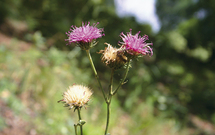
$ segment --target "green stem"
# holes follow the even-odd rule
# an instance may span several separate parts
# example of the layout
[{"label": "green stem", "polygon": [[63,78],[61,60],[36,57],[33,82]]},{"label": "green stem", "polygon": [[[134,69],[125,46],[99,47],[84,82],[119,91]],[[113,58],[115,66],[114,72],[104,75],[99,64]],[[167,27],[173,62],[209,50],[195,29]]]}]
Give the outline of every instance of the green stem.
[{"label": "green stem", "polygon": [[77,130],[77,126],[78,125],[74,124],[75,131],[75,135],[78,135]]},{"label": "green stem", "polygon": [[110,82],[109,91],[109,96],[112,96],[113,94],[112,88],[113,86],[113,79],[114,71],[116,70],[112,69],[111,72]]},{"label": "green stem", "polygon": [[107,120],[106,125],[105,134],[103,135],[106,135],[108,130],[109,123],[110,115],[110,103],[107,103]]},{"label": "green stem", "polygon": [[114,71],[116,70],[112,69],[111,72],[110,82],[109,91],[109,97],[108,95],[109,99],[106,101],[109,101],[105,103],[107,103],[107,120],[106,124],[105,135],[107,134],[109,125],[110,117],[110,107],[111,101],[113,94],[112,94],[113,80]]},{"label": "green stem", "polygon": [[99,77],[96,70],[93,62],[90,54],[89,50],[86,50],[87,55],[90,61],[92,69],[93,69],[95,76],[98,82],[103,94],[103,96],[107,104],[107,99],[105,95],[105,93],[102,87],[101,83],[99,79]]},{"label": "green stem", "polygon": [[117,88],[112,94],[113,95],[115,95],[121,86],[123,85],[128,73],[129,69],[129,67],[131,60],[129,59],[127,63],[127,65],[124,77],[123,78],[120,82]]},{"label": "green stem", "polygon": [[[79,123],[81,120],[80,108],[77,108],[78,111]],[[81,135],[83,135],[83,129],[82,125],[78,125],[80,126],[80,129]]]}]

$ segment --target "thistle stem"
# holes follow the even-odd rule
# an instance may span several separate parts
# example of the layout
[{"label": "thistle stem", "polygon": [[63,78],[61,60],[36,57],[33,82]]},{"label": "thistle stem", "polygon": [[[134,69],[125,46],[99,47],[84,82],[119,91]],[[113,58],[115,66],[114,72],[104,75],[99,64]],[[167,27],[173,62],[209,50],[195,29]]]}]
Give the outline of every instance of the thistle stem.
[{"label": "thistle stem", "polygon": [[99,79],[99,77],[96,70],[93,62],[91,57],[90,52],[89,50],[86,50],[87,55],[91,64],[91,66],[94,72],[96,78],[102,91],[104,99],[105,99],[106,103],[108,102],[106,97],[105,94],[105,93],[102,87],[101,83]]},{"label": "thistle stem", "polygon": [[112,95],[113,91],[112,92],[113,84],[113,79],[114,71],[116,70],[112,69],[111,70],[111,75],[110,80],[109,93],[110,98],[111,98],[113,94]]},{"label": "thistle stem", "polygon": [[128,59],[127,65],[124,77],[123,78],[120,82],[117,88],[115,88],[117,89],[113,91],[112,95],[115,95],[121,86],[123,85],[126,78],[129,70],[129,66],[131,61],[132,60]]},{"label": "thistle stem", "polygon": [[77,130],[77,126],[78,125],[74,124],[75,131],[75,135],[78,135]]},{"label": "thistle stem", "polygon": [[108,98],[110,98],[106,101],[109,101],[105,103],[107,103],[107,120],[106,124],[105,135],[106,135],[108,130],[110,118],[110,107],[111,101],[113,94],[112,94],[113,80],[114,71],[116,70],[112,69],[111,72],[110,82],[109,89],[109,94]]},{"label": "thistle stem", "polygon": [[108,130],[109,123],[110,115],[110,103],[107,103],[107,118],[106,125],[105,134],[103,135],[106,135]]},{"label": "thistle stem", "polygon": [[[79,123],[81,120],[80,108],[77,108],[78,111]],[[83,127],[82,126],[84,125],[80,125],[79,124],[80,128],[81,135],[83,135]]]}]

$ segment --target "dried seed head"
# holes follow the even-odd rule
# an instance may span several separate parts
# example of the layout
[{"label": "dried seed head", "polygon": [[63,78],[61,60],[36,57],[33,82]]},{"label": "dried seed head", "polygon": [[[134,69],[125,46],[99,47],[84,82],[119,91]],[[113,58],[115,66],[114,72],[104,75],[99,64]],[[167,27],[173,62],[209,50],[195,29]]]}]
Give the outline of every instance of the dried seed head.
[{"label": "dried seed head", "polygon": [[87,87],[82,85],[72,85],[74,86],[69,86],[69,87],[66,92],[63,93],[63,97],[64,97],[60,102],[62,101],[63,102],[65,103],[65,106],[67,106],[71,108],[75,107],[75,108],[79,107],[80,108],[88,103],[89,100],[92,94],[91,90]]},{"label": "dried seed head", "polygon": [[103,54],[102,57],[102,62],[103,62],[111,68],[118,69],[124,66],[127,61],[127,57],[124,55],[124,51],[120,48],[115,48],[110,45],[111,44],[105,43],[105,44],[109,46],[104,49],[106,50],[102,50],[99,52]]}]

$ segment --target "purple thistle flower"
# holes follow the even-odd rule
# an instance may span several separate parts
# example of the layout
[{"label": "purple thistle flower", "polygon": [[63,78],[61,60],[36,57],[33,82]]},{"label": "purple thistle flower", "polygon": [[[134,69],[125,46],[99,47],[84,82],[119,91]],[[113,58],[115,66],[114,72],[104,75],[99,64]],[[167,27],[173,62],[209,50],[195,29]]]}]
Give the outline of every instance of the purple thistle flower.
[{"label": "purple thistle flower", "polygon": [[90,48],[96,44],[95,41],[93,44],[93,41],[105,35],[101,33],[105,30],[101,29],[100,29],[96,27],[99,23],[98,21],[96,25],[95,22],[92,26],[88,25],[91,23],[89,22],[84,24],[82,21],[82,25],[81,27],[71,26],[71,27],[70,31],[66,32],[66,33],[68,37],[69,38],[64,41],[68,41],[68,44],[66,45],[73,43],[77,43],[77,45],[81,47],[81,48],[85,50]]},{"label": "purple thistle flower", "polygon": [[126,51],[129,55],[136,56],[140,54],[144,55],[149,54],[153,55],[153,53],[152,48],[148,45],[153,45],[153,43],[146,43],[146,40],[148,40],[148,36],[146,35],[142,36],[144,37],[139,36],[140,31],[134,35],[132,35],[132,31],[130,28],[130,32],[126,33],[128,34],[126,35],[122,32],[120,36],[122,38],[123,42],[119,42],[123,45],[121,46],[124,47]]}]

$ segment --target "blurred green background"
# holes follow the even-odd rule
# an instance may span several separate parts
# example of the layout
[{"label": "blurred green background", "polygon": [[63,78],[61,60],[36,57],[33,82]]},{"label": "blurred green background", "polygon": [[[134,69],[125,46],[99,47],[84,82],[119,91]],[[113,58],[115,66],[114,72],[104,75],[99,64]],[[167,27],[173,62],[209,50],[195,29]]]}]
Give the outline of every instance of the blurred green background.
[{"label": "blurred green background", "polygon": [[[88,21],[92,23],[100,22],[98,28],[104,28],[105,36],[99,39],[99,43],[91,52],[103,86],[106,90],[108,87],[110,69],[103,64],[100,60],[101,54],[96,53],[105,47],[104,43],[107,42],[116,46],[120,40],[119,34],[122,32],[128,32],[131,28],[134,34],[140,31],[142,35],[147,34],[153,45],[154,56],[150,57],[144,57],[132,62],[132,67],[129,72],[128,81],[119,91],[112,101],[111,109],[110,134],[115,135],[215,135],[215,16],[215,0],[156,0],[156,11],[160,21],[161,27],[160,31],[156,33],[152,31],[150,24],[140,24],[136,22],[134,17],[129,17],[119,18],[116,14],[115,4],[113,0],[26,0],[0,0],[0,135],[65,135],[74,134],[73,124],[77,122],[77,113],[64,107],[56,102],[62,98],[62,94],[72,83],[88,85],[94,92],[92,99],[86,109],[82,109],[82,117],[88,122],[84,126],[84,135],[101,135],[104,133],[106,116],[106,106],[103,99],[96,80],[93,74],[85,52],[81,50],[73,45],[66,46],[66,33],[72,25],[81,26],[81,23]],[[121,77],[123,70],[119,70],[115,75],[115,87]]]}]

